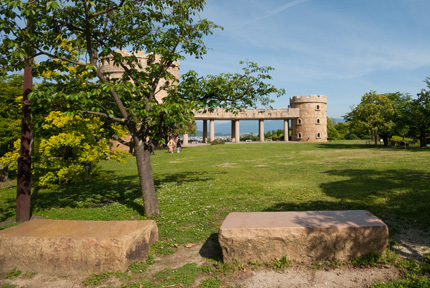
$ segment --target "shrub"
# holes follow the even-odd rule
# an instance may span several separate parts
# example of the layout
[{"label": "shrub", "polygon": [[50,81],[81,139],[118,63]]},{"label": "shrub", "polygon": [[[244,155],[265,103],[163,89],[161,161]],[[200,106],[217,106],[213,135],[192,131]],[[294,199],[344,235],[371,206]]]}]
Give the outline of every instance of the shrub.
[{"label": "shrub", "polygon": [[211,145],[225,144],[225,140],[221,139],[215,139],[211,141],[210,142]]}]

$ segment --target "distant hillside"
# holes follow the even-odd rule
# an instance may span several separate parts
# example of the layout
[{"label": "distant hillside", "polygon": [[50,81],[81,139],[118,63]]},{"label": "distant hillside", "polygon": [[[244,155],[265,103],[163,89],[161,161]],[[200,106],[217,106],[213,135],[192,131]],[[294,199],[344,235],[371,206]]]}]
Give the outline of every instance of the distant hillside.
[{"label": "distant hillside", "polygon": [[335,123],[345,123],[346,121],[342,118],[329,118],[335,121]]}]

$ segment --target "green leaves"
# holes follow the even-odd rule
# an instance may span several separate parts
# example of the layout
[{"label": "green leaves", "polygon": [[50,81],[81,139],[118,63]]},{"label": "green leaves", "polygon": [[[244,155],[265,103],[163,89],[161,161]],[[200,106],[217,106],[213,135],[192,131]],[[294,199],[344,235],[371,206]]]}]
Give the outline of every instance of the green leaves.
[{"label": "green leaves", "polygon": [[221,107],[229,110],[242,109],[250,107],[257,107],[258,105],[269,106],[274,100],[270,97],[279,97],[285,94],[285,90],[276,88],[266,81],[272,79],[269,73],[273,68],[264,66],[260,67],[257,63],[242,60],[239,64],[243,64],[242,73],[213,75],[209,75],[204,78],[199,78],[195,72],[191,71],[183,75],[179,88],[181,92],[187,99],[197,101],[200,109],[211,109]]}]

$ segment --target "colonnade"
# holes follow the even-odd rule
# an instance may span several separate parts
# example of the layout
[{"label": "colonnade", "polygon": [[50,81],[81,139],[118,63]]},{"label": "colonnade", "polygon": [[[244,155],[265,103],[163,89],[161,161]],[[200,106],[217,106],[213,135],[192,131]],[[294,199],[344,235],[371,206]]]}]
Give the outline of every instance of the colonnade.
[{"label": "colonnade", "polygon": [[[240,127],[239,120],[231,120],[231,143],[240,143]],[[209,123],[209,139],[211,140],[215,139],[215,120],[210,118]],[[259,142],[265,142],[264,133],[264,120],[260,119],[259,122]],[[208,120],[203,120],[203,143],[208,143]],[[288,137],[289,133],[289,119],[283,119],[284,123],[284,143],[289,141]],[[183,144],[186,145],[188,144],[188,134],[183,134]]]}]

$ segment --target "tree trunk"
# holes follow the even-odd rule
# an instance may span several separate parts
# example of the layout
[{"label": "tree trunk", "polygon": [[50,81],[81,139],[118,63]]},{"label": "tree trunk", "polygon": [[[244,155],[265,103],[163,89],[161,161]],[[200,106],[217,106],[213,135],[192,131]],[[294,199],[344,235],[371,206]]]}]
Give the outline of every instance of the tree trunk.
[{"label": "tree trunk", "polygon": [[422,130],[420,134],[420,147],[425,147],[426,145],[426,135],[425,131]]},{"label": "tree trunk", "polygon": [[388,137],[388,135],[387,134],[383,134],[382,138],[384,143],[385,148],[387,145],[388,147],[388,140],[389,142]]},{"label": "tree trunk", "polygon": [[150,161],[150,157],[151,153],[149,149],[145,149],[143,141],[134,137],[135,148],[135,152],[137,164],[139,178],[142,194],[144,205],[144,213],[146,217],[149,217],[159,215],[159,211],[158,202],[156,194],[155,189],[152,172],[152,169]]}]

